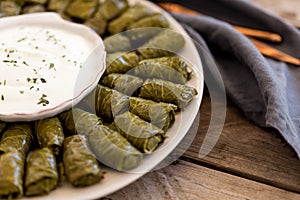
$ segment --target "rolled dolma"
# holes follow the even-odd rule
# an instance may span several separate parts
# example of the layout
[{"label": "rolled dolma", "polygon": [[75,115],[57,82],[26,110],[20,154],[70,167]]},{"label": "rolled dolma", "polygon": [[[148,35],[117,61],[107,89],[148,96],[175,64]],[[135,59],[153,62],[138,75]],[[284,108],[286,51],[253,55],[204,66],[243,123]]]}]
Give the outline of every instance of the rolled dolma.
[{"label": "rolled dolma", "polygon": [[127,27],[127,30],[136,29],[136,28],[151,27],[157,27],[166,28],[170,25],[169,24],[167,20],[164,15],[160,14],[161,13],[157,13],[150,16],[145,17],[133,23]]},{"label": "rolled dolma", "polygon": [[45,11],[45,7],[43,5],[39,4],[34,4],[36,5],[31,5],[25,6],[22,10],[22,12],[23,14],[30,13],[44,12]]},{"label": "rolled dolma", "polygon": [[159,128],[165,131],[174,123],[175,119],[175,111],[176,111],[178,107],[176,105],[168,103],[164,103],[162,102],[158,103],[153,101],[135,97],[130,97],[130,112],[140,117],[140,118],[153,124]]},{"label": "rolled dolma", "polygon": [[63,112],[58,116],[63,128],[64,133],[65,137],[75,135],[73,134],[77,134],[74,120],[72,110],[68,110]]},{"label": "rolled dolma", "polygon": [[21,152],[26,156],[31,148],[33,144],[34,140],[33,132],[31,124],[27,123],[17,123],[7,128],[2,137],[0,143],[0,153],[7,152],[15,149]]},{"label": "rolled dolma", "polygon": [[184,84],[187,82],[187,79],[179,72],[173,68],[167,65],[156,62],[151,62],[152,58],[148,60],[142,60],[133,70],[133,74],[144,79],[150,78],[154,78],[161,79],[173,82],[173,83]]},{"label": "rolled dolma", "polygon": [[13,150],[0,155],[0,199],[13,199],[21,197],[23,194],[23,179],[24,171],[25,159],[24,155],[20,152],[16,150]]},{"label": "rolled dolma", "polygon": [[88,26],[94,30],[97,34],[102,35],[105,33],[106,27],[107,26],[107,22],[104,17],[103,18],[100,14],[98,17],[95,17],[87,19],[84,23],[84,25]]},{"label": "rolled dolma", "polygon": [[103,124],[102,119],[100,118],[96,115],[82,110],[77,108],[73,108],[72,111],[75,124],[76,130],[78,134],[87,136],[89,135],[91,130],[88,128],[86,127],[94,127]]},{"label": "rolled dolma", "polygon": [[54,153],[53,153],[52,149],[45,147],[47,148],[37,149],[35,150],[28,155],[26,163],[25,189],[25,195],[28,196],[44,195],[55,189],[58,183],[58,175],[56,162]]},{"label": "rolled dolma", "polygon": [[63,112],[60,116],[64,129],[69,134],[67,135],[71,135],[78,134],[87,136],[89,133],[90,129],[85,128],[88,127],[93,127],[102,124],[102,119],[93,114],[85,111],[78,108],[74,108],[74,109],[67,111]]},{"label": "rolled dolma", "polygon": [[126,31],[124,34],[129,38],[134,49],[139,47],[161,31],[164,30],[161,28],[166,28],[170,25],[164,15],[157,13],[154,14],[146,17],[145,17],[133,23],[126,28],[130,31]]},{"label": "rolled dolma", "polygon": [[68,6],[71,1],[72,0],[49,0],[47,7],[48,10],[55,11],[59,13],[63,12],[67,6]]},{"label": "rolled dolma", "polygon": [[73,0],[67,7],[65,11],[66,14],[72,17],[77,18],[83,20],[85,20],[89,18],[93,15],[96,10],[98,4],[98,0]]},{"label": "rolled dolma", "polygon": [[96,91],[95,99],[96,97],[95,104],[96,114],[100,117],[105,121],[108,122],[112,122],[114,119],[114,117],[129,110],[129,97],[115,90],[113,90],[104,86],[100,85],[98,85]]},{"label": "rolled dolma", "polygon": [[141,162],[144,155],[134,147],[119,133],[115,131],[104,125],[100,125],[94,128],[89,136],[89,143],[92,150],[98,160],[102,163],[114,169],[121,171],[129,170],[134,168],[138,166]]},{"label": "rolled dolma", "polygon": [[103,4],[99,6],[99,12],[106,20],[110,20],[118,16],[126,10],[129,6],[127,0],[106,0]]},{"label": "rolled dolma", "polygon": [[164,141],[165,137],[165,132],[151,123],[147,122],[135,115],[128,111],[116,117],[114,123],[109,127],[117,131],[123,136],[135,147],[140,151],[144,153],[150,153],[154,151],[158,146],[158,145]]},{"label": "rolled dolma", "polygon": [[116,34],[121,32],[125,30],[129,25],[142,18],[153,14],[154,12],[148,7],[141,4],[135,4],[135,5],[129,8],[121,15],[117,18],[112,21],[108,24],[108,31],[112,34]]},{"label": "rolled dolma", "polygon": [[[64,142],[64,149],[63,160],[66,177],[71,184],[76,187],[82,187],[91,185],[97,183],[104,178],[99,164],[95,157],[88,147],[88,142],[85,136],[81,135],[72,135],[74,136],[67,137]],[[93,127],[87,127],[85,128],[93,129]]]},{"label": "rolled dolma", "polygon": [[139,65],[147,66],[151,67],[149,66],[157,67],[155,66],[162,67],[169,67],[175,70],[181,74],[184,78],[186,80],[190,80],[191,78],[191,71],[189,71],[188,66],[185,61],[184,61],[180,58],[177,56],[167,56],[163,57],[149,59],[146,59],[139,62]]},{"label": "rolled dolma", "polygon": [[104,74],[107,75],[107,74],[116,73],[126,73],[137,65],[140,59],[136,52],[130,52],[126,53],[118,52],[119,53],[107,54],[106,61],[106,63],[107,67]]},{"label": "rolled dolma", "polygon": [[160,32],[155,36],[144,44],[138,49],[138,51],[142,56],[142,57],[146,59],[150,58],[154,58],[166,56],[169,56],[175,53],[181,49],[182,49],[185,44],[185,41],[183,37],[180,33],[173,31],[169,29],[164,29],[164,30]]},{"label": "rolled dolma", "polygon": [[63,146],[64,135],[63,130],[61,123],[57,117],[51,117],[53,118],[48,118],[41,120],[37,121],[35,124],[35,132],[37,136],[38,142],[41,148],[47,147],[52,149],[55,155],[58,157]]},{"label": "rolled dolma", "polygon": [[177,105],[179,109],[182,109],[186,107],[190,102],[193,98],[194,96],[198,94],[196,89],[192,87],[184,85],[172,83],[173,82],[166,81],[159,79],[147,79],[141,88],[140,92],[139,97],[152,100],[158,102],[162,102],[171,103]]},{"label": "rolled dolma", "polygon": [[20,14],[21,10],[21,5],[19,4],[15,1],[11,1],[7,0],[8,1],[0,1],[0,16],[3,17],[8,16],[12,16]]},{"label": "rolled dolma", "polygon": [[133,95],[143,84],[143,80],[141,78],[127,74],[120,74],[112,73],[114,74],[110,74],[102,79],[101,82],[101,84],[116,90],[120,92],[129,96]]},{"label": "rolled dolma", "polygon": [[120,52],[125,51],[129,51],[132,49],[131,45],[130,40],[129,38],[121,34],[117,34],[117,35],[109,37],[105,39],[104,40],[105,50],[109,53]]}]

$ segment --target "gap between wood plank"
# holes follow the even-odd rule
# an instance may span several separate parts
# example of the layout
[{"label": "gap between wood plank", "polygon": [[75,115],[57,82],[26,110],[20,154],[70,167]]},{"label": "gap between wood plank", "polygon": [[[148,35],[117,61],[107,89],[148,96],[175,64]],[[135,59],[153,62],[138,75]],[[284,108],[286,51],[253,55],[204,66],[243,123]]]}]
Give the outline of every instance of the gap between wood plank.
[{"label": "gap between wood plank", "polygon": [[207,162],[191,158],[192,157],[182,156],[179,159],[184,161],[199,165],[204,167],[218,171],[242,178],[243,178],[260,183],[268,185],[291,192],[298,194],[300,194],[300,192],[296,191],[297,190],[292,190],[288,188],[282,187],[279,185],[273,183],[275,182],[270,181],[267,179],[265,179],[261,178],[261,177],[248,175],[244,173],[240,173],[236,171],[229,168],[228,169],[224,167],[219,167],[213,164],[207,163]]}]

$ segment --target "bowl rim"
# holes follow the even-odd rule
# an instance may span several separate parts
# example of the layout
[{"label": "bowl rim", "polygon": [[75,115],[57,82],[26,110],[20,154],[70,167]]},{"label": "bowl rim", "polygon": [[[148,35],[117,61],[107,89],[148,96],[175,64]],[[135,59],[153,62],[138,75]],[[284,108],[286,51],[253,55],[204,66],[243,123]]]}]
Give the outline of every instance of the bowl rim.
[{"label": "bowl rim", "polygon": [[[73,96],[67,99],[62,100],[58,103],[53,106],[45,108],[46,107],[41,107],[38,111],[28,112],[21,112],[15,111],[7,113],[0,113],[0,120],[7,122],[32,121],[45,118],[54,116],[62,112],[71,108],[78,103],[92,91],[97,85],[99,80],[104,72],[106,65],[106,53],[104,43],[101,37],[93,30],[89,27],[82,24],[72,22],[65,20],[58,14],[54,12],[42,12],[40,13],[33,13],[14,16],[0,18],[0,27],[8,27],[16,25],[38,25],[42,24],[44,26],[53,27],[66,30],[67,29],[92,41],[94,46],[90,51],[90,55],[97,56],[101,56],[98,58],[94,58],[92,57],[88,59],[94,59],[99,62],[98,67],[93,67],[94,72],[88,84],[77,90]],[[83,71],[80,69],[79,74]]]}]

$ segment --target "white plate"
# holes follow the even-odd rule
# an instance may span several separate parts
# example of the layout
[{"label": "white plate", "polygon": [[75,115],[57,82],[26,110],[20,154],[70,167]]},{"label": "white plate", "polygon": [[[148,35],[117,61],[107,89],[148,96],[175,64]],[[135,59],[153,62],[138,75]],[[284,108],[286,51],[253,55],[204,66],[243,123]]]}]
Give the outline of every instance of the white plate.
[{"label": "white plate", "polygon": [[[7,17],[0,19],[1,40],[0,53],[0,83],[0,95],[2,95],[0,102],[0,120],[5,121],[30,121],[53,116],[61,112],[70,108],[81,100],[94,89],[105,69],[105,58],[106,54],[102,39],[91,29],[85,26],[64,20],[56,13],[46,12]],[[45,99],[49,101],[48,104],[40,104],[40,97],[46,95]]]},{"label": "white plate", "polygon": [[[107,168],[103,169],[107,172],[104,179],[98,184],[84,188],[75,188],[66,183],[61,187],[57,188],[48,195],[43,197],[29,198],[23,198],[25,199],[60,200],[70,199],[74,200],[93,199],[100,198],[116,191],[128,185],[139,178],[159,164],[167,155],[171,153],[184,137],[187,133],[193,122],[199,110],[200,104],[202,99],[204,83],[202,64],[197,50],[192,41],[189,37],[185,37],[186,45],[180,54],[186,60],[194,64],[193,69],[193,75],[192,80],[187,83],[196,88],[199,93],[188,106],[185,110],[176,116],[175,124],[167,131],[168,139],[153,153],[145,157],[140,166],[128,173],[123,173]],[[129,2],[133,4],[137,2],[140,2],[150,7],[155,10],[165,14],[170,23],[172,28],[182,34],[187,36],[187,34],[180,24],[167,13],[152,3],[147,1],[137,0],[130,0]]]}]

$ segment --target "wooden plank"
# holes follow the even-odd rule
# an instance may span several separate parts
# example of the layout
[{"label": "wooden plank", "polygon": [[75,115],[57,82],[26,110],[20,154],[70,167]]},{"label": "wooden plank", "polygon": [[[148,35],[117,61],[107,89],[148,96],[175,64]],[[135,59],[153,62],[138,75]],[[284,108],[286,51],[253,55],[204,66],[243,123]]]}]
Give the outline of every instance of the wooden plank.
[{"label": "wooden plank", "polygon": [[210,99],[205,95],[202,105],[200,125],[198,129],[198,133],[189,149],[185,152],[184,157],[202,163],[220,170],[275,186],[300,193],[300,161],[296,156],[295,152],[290,147],[277,132],[269,129],[265,130],[254,125],[246,120],[242,113],[230,104],[227,109],[227,118],[221,135],[216,145],[209,155],[202,159],[199,158],[198,154],[208,127],[210,119]]},{"label": "wooden plank", "polygon": [[136,200],[145,199],[149,200],[172,199],[183,199],[192,200],[196,199],[225,200],[264,200],[268,199],[277,200],[277,199],[294,200],[299,199],[300,195],[270,186],[245,179],[201,166],[180,160],[176,165],[171,165],[161,170],[149,173],[141,179],[113,194],[103,199],[117,200],[121,199],[128,200]]},{"label": "wooden plank", "polygon": [[255,4],[256,4],[261,7],[276,15],[280,16],[292,24],[300,28],[300,14],[299,10],[300,4],[299,0],[271,0],[273,1],[267,0],[250,0]]}]

